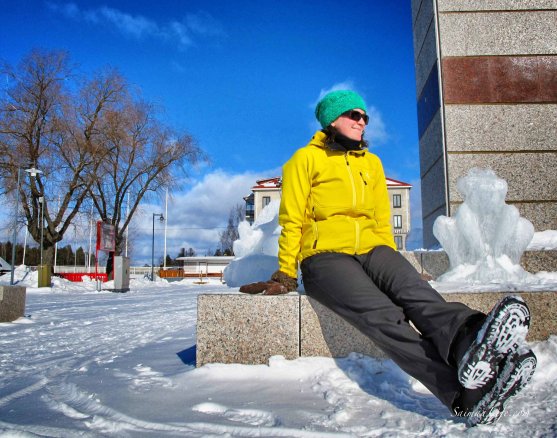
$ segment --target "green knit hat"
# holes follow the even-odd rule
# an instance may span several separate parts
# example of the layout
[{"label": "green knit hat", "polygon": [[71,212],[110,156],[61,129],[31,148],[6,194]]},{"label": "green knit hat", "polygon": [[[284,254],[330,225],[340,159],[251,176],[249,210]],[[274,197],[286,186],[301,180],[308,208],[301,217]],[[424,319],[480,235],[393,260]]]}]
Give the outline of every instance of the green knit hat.
[{"label": "green knit hat", "polygon": [[327,127],[342,114],[347,111],[358,108],[367,111],[365,103],[361,96],[350,90],[336,90],[325,95],[316,106],[315,113],[317,119],[323,128]]}]

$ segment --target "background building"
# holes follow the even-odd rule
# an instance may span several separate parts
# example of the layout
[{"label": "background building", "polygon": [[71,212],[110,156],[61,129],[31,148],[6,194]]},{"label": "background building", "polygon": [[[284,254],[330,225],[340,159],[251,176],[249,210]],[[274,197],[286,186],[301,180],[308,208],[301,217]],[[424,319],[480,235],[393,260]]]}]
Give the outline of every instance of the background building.
[{"label": "background building", "polygon": [[398,250],[406,250],[406,241],[411,229],[410,206],[410,190],[412,186],[406,183],[386,177],[387,185],[390,200],[391,214],[391,224],[395,242]]},{"label": "background building", "polygon": [[508,183],[507,203],[515,205],[523,216],[533,223],[537,231],[557,228],[557,95],[557,0],[412,0],[413,27],[416,76],[424,246],[430,247],[438,243],[432,233],[433,222],[440,215],[452,215],[463,201],[456,189],[456,180],[473,167],[489,167]]},{"label": "background building", "polygon": [[[386,178],[390,201],[391,213],[391,226],[398,249],[402,250],[406,250],[406,240],[411,228],[410,207],[410,190],[412,186],[406,183],[389,178]],[[246,219],[251,225],[263,208],[273,200],[280,199],[282,182],[280,177],[276,177],[257,181],[255,186],[252,187],[252,193],[244,199],[246,203]]]},{"label": "background building", "polygon": [[246,220],[251,224],[254,222],[263,208],[267,206],[270,202],[276,199],[280,199],[281,194],[280,194],[282,182],[280,177],[258,180],[257,179],[256,185],[251,188],[252,192],[249,196],[243,198],[246,203]]}]

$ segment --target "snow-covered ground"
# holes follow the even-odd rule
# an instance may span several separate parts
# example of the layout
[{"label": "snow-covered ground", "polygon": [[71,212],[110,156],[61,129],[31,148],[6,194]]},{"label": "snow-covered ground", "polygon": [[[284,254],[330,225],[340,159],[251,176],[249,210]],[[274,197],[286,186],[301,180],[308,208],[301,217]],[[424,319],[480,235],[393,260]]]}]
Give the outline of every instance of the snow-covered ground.
[{"label": "snow-covered ground", "polygon": [[130,437],[311,437],[488,436],[492,437],[555,436],[557,432],[557,336],[533,346],[538,358],[538,369],[530,386],[509,404],[507,415],[495,425],[467,428],[463,419],[454,417],[425,388],[398,369],[391,361],[381,361],[355,354],[343,359],[303,358],[295,360],[273,357],[268,365],[214,364],[195,369],[196,298],[199,293],[237,293],[236,289],[214,281],[200,286],[187,279],[177,283],[134,281],[129,293],[96,292],[94,283],[72,283],[55,278],[54,288],[35,289],[36,279],[28,278],[22,282],[28,285],[26,316],[13,323],[0,324],[0,436],[21,437],[96,437],[107,436]]}]

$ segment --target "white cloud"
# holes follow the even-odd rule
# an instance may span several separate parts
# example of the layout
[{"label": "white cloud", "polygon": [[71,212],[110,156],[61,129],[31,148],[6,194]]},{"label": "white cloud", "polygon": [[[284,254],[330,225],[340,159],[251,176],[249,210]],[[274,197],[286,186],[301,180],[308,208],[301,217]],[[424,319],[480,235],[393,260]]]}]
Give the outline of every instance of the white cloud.
[{"label": "white cloud", "polygon": [[102,7],[99,9],[90,13],[95,15],[94,23],[106,23],[113,26],[123,34],[129,36],[139,39],[152,35],[155,36],[161,33],[159,27],[155,22],[140,15],[134,16],[109,7]]},{"label": "white cloud", "polygon": [[331,87],[327,89],[321,89],[318,97],[312,105],[312,108],[315,108],[318,102],[327,94],[333,91],[344,90],[352,90],[357,92],[356,88],[351,80],[348,80],[343,82],[335,84]]},{"label": "white cloud", "polygon": [[166,30],[166,34],[169,39],[175,38],[179,43],[180,47],[186,47],[192,45],[193,41],[189,35],[189,31],[187,27],[181,23],[175,21],[170,23]]},{"label": "white cloud", "polygon": [[[77,6],[73,3],[68,3],[68,4],[61,6],[61,10],[64,14],[65,15],[71,18],[77,19],[80,16],[80,12]],[[56,8],[56,5],[49,4],[50,7],[54,9]]]},{"label": "white cloud", "polygon": [[[219,235],[226,225],[230,211],[235,205],[244,203],[243,198],[251,193],[251,188],[258,179],[280,176],[281,169],[271,169],[260,173],[250,172],[239,174],[231,174],[218,169],[205,175],[201,180],[193,183],[191,189],[171,195],[168,202],[167,233],[167,254],[175,258],[181,248],[192,248],[200,255],[204,255],[209,249],[213,252],[218,248]],[[153,213],[164,213],[164,200],[159,204],[150,203],[142,205],[141,211],[134,220],[135,238],[133,257],[138,263],[150,263],[152,237]],[[155,218],[155,251],[157,260],[161,258],[163,253],[163,247],[164,225]]]},{"label": "white cloud", "polygon": [[[182,184],[189,184],[189,189],[169,195],[167,222],[167,254],[174,258],[182,248],[192,248],[201,256],[211,249],[211,256],[218,247],[220,233],[226,226],[231,209],[236,205],[245,203],[243,198],[251,193],[251,187],[260,179],[276,177],[281,175],[281,168],[276,168],[259,172],[229,173],[218,169],[206,174],[197,181],[188,180]],[[129,232],[130,240],[130,256],[134,266],[150,264],[151,258],[153,231],[153,214],[165,213],[164,195],[159,202],[143,202],[134,216]],[[95,223],[98,218],[95,212],[92,226],[87,212],[76,217],[74,221],[75,226],[70,227],[59,247],[71,245],[75,251],[80,245],[87,251],[89,247],[89,236],[92,231],[93,254],[95,245]],[[162,259],[164,251],[164,224],[155,216],[155,261]],[[11,237],[11,218],[0,211],[0,230]],[[25,233],[21,230],[17,240],[22,244]],[[104,260],[106,254],[100,253],[99,257]],[[33,246],[34,242],[29,238],[28,244]]]},{"label": "white cloud", "polygon": [[208,13],[204,11],[201,11],[195,14],[188,14],[185,19],[186,26],[194,33],[199,35],[210,36],[224,36],[225,34],[224,28],[222,27],[221,23]]},{"label": "white cloud", "polygon": [[185,16],[182,21],[173,21],[165,23],[160,23],[141,15],[133,15],[114,8],[104,6],[93,9],[81,9],[74,3],[57,4],[50,2],[46,3],[50,10],[75,21],[85,21],[98,26],[108,26],[127,37],[135,39],[157,39],[174,43],[180,48],[185,48],[195,44],[193,37],[226,36],[221,23],[208,13],[203,11]]},{"label": "white cloud", "polygon": [[384,122],[383,122],[381,114],[378,109],[372,106],[368,106],[367,111],[368,116],[369,114],[369,123],[365,130],[365,135],[369,142],[372,147],[377,144],[380,144],[386,142],[388,138],[388,136]]}]

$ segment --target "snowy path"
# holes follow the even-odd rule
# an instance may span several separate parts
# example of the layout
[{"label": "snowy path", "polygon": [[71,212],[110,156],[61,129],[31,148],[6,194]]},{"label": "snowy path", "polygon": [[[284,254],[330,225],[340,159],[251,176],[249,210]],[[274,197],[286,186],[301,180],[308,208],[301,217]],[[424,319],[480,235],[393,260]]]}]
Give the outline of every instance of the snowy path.
[{"label": "snowy path", "polygon": [[493,427],[483,426],[468,430],[461,419],[451,417],[445,408],[421,386],[400,371],[389,361],[381,362],[356,354],[344,359],[306,358],[290,361],[275,356],[268,366],[224,365],[216,364],[193,369],[197,293],[217,293],[231,290],[217,283],[199,286],[189,283],[133,283],[132,291],[125,294],[94,292],[92,284],[77,285],[61,282],[51,290],[28,289],[27,317],[10,324],[0,324],[0,436],[46,437],[100,436],[147,437],[172,436],[202,437],[221,436],[237,437],[412,436],[491,436],[499,437],[557,436],[557,338],[535,345],[540,367],[531,384],[509,407],[509,415]]}]

